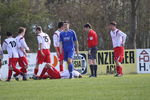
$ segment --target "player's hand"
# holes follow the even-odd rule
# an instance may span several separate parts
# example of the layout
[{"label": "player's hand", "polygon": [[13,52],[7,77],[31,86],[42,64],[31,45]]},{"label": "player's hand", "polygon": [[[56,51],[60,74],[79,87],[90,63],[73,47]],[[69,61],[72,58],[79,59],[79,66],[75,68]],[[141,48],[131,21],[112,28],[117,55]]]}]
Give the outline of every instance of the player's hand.
[{"label": "player's hand", "polygon": [[77,56],[79,56],[79,50],[76,51]]},{"label": "player's hand", "polygon": [[43,52],[40,53],[42,54],[40,55],[45,56]]},{"label": "player's hand", "polygon": [[29,50],[31,49],[27,50],[26,49],[27,53],[28,53],[32,52]]},{"label": "player's hand", "polygon": [[88,50],[88,54],[91,55],[91,50]]}]

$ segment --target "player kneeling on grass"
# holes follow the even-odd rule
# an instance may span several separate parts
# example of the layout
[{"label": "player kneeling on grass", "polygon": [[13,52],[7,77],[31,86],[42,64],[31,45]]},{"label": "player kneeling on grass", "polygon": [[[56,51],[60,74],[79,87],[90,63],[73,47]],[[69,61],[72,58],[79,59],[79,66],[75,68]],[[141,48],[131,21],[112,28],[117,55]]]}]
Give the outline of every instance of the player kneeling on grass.
[{"label": "player kneeling on grass", "polygon": [[18,47],[16,41],[16,39],[11,36],[13,36],[12,33],[8,32],[6,33],[7,35],[7,39],[4,40],[2,47],[3,51],[5,51],[5,49],[8,53],[9,58],[9,62],[8,67],[9,65],[8,75],[8,79],[5,81],[10,81],[12,74],[13,71],[17,73],[14,74],[15,79],[18,80],[17,76],[19,75],[19,74],[23,76],[23,80],[25,77],[25,76],[20,70],[16,68],[16,64],[18,63],[18,57],[19,59],[18,53],[18,49],[17,51]]},{"label": "player kneeling on grass", "polygon": [[114,58],[116,65],[116,72],[117,72],[115,76],[118,77],[122,76],[123,75],[121,62],[123,61],[124,57],[124,46],[126,38],[127,35],[118,29],[116,28],[117,24],[115,21],[112,21],[109,25],[109,29],[111,30],[110,33],[112,40],[114,52]]},{"label": "player kneeling on grass", "polygon": [[[47,70],[43,70],[40,76],[37,76],[32,79],[38,80],[36,79],[48,79],[46,78],[55,79],[69,79],[70,77],[70,72],[67,70],[59,72],[57,69],[50,64],[46,64],[44,68],[45,69]],[[72,73],[72,78],[82,78],[82,75],[77,71],[73,70]]]}]

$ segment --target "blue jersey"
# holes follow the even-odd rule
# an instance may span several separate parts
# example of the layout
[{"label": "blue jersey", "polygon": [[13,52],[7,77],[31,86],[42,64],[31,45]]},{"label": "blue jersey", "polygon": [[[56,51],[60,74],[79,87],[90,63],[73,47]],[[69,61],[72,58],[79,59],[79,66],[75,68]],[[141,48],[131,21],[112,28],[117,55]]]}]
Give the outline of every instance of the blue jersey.
[{"label": "blue jersey", "polygon": [[74,42],[77,41],[76,33],[72,30],[71,29],[65,32],[66,31],[64,31],[60,33],[60,42],[62,42],[62,44],[64,52],[74,51],[75,46]]}]

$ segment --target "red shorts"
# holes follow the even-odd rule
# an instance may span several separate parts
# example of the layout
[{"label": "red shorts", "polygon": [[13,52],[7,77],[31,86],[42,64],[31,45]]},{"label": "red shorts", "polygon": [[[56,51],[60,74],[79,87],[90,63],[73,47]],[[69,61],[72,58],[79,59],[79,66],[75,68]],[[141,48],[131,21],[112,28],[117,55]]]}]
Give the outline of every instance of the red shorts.
[{"label": "red shorts", "polygon": [[17,58],[9,58],[9,62],[8,66],[14,68],[15,68],[17,63],[19,59]]},{"label": "red shorts", "polygon": [[63,61],[64,59],[64,54],[62,53],[60,53],[60,48],[58,46],[57,49],[60,55],[58,55],[58,57],[59,61]]},{"label": "red shorts", "polygon": [[44,57],[41,53],[39,49],[38,51],[37,58],[37,63],[40,64],[45,63],[43,62],[47,63],[51,63],[50,54],[50,50],[48,49],[42,49],[43,54],[44,52]]},{"label": "red shorts", "polygon": [[24,67],[28,65],[28,61],[26,57],[20,57],[19,60],[19,65],[20,67]]},{"label": "red shorts", "polygon": [[124,47],[115,47],[114,50],[114,59],[115,61],[119,61],[121,63],[123,61],[124,57]]},{"label": "red shorts", "polygon": [[51,79],[60,79],[61,78],[60,73],[55,67],[50,67],[52,68],[49,68],[47,72]]}]

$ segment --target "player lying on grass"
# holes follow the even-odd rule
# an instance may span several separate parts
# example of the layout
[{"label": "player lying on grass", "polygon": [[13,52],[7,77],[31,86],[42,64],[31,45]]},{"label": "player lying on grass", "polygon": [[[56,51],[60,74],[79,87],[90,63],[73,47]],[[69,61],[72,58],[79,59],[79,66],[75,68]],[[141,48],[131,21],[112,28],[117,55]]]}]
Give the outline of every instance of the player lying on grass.
[{"label": "player lying on grass", "polygon": [[[54,67],[49,64],[46,64],[44,68],[45,69],[47,69],[45,73],[41,73],[41,74],[42,75],[38,76],[32,78],[36,80],[39,79],[48,79],[46,78],[55,79],[69,79],[70,78],[70,74],[68,70],[62,71],[60,72]],[[73,70],[72,73],[72,78],[82,78],[82,75],[77,71]]]}]

